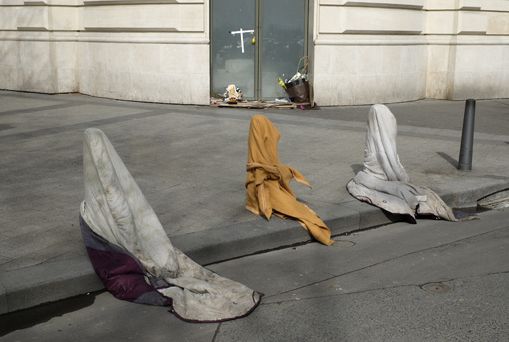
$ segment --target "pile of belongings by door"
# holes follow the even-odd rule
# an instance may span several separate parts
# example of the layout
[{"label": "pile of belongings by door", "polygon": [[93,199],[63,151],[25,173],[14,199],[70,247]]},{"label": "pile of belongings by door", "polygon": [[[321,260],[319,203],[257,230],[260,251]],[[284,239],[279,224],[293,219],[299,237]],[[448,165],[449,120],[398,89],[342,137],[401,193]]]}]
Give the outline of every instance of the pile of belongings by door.
[{"label": "pile of belongings by door", "polygon": [[226,88],[226,90],[221,99],[211,99],[211,105],[218,107],[229,107],[259,109],[269,108],[290,109],[298,108],[303,109],[309,108],[314,106],[311,100],[308,71],[309,65],[309,58],[305,56],[299,59],[296,73],[289,79],[284,80],[280,77],[277,78],[277,83],[286,93],[288,97],[277,98],[273,101],[249,101],[245,100],[241,89],[234,84],[229,84]]},{"label": "pile of belongings by door", "polygon": [[271,108],[288,109],[292,109],[297,108],[297,105],[288,101],[289,100],[283,101],[256,101],[258,100],[251,101],[245,100],[243,94],[242,90],[234,84],[227,85],[226,91],[223,95],[222,99],[211,99],[211,105],[217,107],[230,107],[241,108],[258,109]]}]

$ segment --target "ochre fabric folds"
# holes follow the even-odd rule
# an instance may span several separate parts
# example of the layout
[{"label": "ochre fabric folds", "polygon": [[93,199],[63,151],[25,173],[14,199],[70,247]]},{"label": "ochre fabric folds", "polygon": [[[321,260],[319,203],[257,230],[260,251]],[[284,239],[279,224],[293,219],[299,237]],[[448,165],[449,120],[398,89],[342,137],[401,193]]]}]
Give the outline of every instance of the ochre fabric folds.
[{"label": "ochre fabric folds", "polygon": [[318,241],[326,245],[330,245],[334,242],[330,237],[331,233],[329,229],[313,210],[297,200],[289,184],[292,179],[310,187],[309,183],[298,170],[283,164],[279,160],[277,147],[280,136],[279,132],[269,119],[262,115],[255,115],[251,120],[248,143],[248,155],[246,184],[247,200],[246,209],[269,220],[273,213],[283,218],[292,218],[298,220],[307,231]]}]

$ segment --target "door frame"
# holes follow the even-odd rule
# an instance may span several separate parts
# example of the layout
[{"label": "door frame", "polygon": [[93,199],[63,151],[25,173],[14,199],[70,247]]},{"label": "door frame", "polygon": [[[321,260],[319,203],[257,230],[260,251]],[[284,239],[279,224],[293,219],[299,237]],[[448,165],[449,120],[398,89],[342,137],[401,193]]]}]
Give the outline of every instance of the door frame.
[{"label": "door frame", "polygon": [[[255,2],[255,34],[254,36],[256,40],[255,59],[254,82],[254,90],[255,98],[250,100],[264,100],[261,96],[261,56],[262,42],[259,38],[259,34],[261,27],[262,0],[253,0]],[[314,15],[315,0],[305,0],[304,29],[304,56],[308,56],[309,60],[310,86],[312,85],[312,81],[311,74],[313,62],[313,44],[309,43],[313,41]],[[218,94],[213,94],[212,88],[212,48],[213,44],[212,33],[213,32],[212,27],[214,21],[212,8],[214,0],[209,0],[209,66],[209,94],[211,97]],[[265,98],[266,101],[269,98]]]}]

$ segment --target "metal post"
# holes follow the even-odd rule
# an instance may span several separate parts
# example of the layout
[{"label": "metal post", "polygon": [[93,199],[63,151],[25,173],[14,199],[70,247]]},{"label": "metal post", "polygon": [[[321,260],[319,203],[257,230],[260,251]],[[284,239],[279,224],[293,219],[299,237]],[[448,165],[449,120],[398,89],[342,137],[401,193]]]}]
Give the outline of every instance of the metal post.
[{"label": "metal post", "polygon": [[476,101],[473,99],[467,99],[465,104],[465,108],[463,124],[461,143],[460,151],[459,156],[458,169],[464,171],[468,171],[472,170],[472,165],[473,145],[474,137],[475,115],[475,111]]}]

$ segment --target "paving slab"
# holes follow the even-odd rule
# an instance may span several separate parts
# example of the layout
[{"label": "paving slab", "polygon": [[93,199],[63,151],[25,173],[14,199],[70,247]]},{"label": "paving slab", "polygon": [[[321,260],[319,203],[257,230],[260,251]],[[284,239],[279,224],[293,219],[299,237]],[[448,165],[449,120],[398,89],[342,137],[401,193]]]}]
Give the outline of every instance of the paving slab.
[{"label": "paving slab", "polygon": [[[55,101],[50,97],[42,96],[38,97],[31,94],[27,94],[27,96],[21,96],[22,93],[6,92],[2,92],[2,99],[0,111],[0,115],[3,115],[15,113],[23,113],[29,111],[39,110],[41,108],[46,108],[51,107],[57,105],[61,106],[63,102],[59,101]],[[9,96],[10,93],[14,96]]]}]

